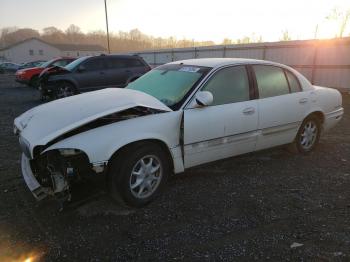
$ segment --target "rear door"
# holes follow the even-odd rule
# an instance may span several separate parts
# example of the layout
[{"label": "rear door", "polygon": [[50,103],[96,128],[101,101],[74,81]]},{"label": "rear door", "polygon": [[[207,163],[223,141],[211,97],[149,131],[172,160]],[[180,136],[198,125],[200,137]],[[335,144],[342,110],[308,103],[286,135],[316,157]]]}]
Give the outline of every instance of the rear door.
[{"label": "rear door", "polygon": [[92,57],[81,64],[78,69],[75,73],[74,77],[79,86],[79,90],[83,91],[90,91],[99,89],[106,86],[106,66],[105,62],[104,57]]},{"label": "rear door", "polygon": [[254,151],[256,142],[258,120],[257,101],[252,96],[252,85],[245,66],[234,66],[224,68],[216,72],[208,81],[201,90],[212,92],[214,101],[211,106],[203,107],[190,106],[184,110],[184,155],[186,168],[236,155]]},{"label": "rear door", "polygon": [[258,128],[260,133],[258,137],[257,146],[257,150],[279,145],[290,143],[294,140],[295,136],[309,106],[308,93],[302,91],[298,80],[294,74],[286,69],[270,65],[253,65],[252,67],[254,71],[258,88],[259,96],[258,104],[259,110],[259,124]]},{"label": "rear door", "polygon": [[107,69],[106,72],[105,79],[105,83],[107,86],[114,87],[124,87],[126,82],[128,78],[128,74],[127,70],[128,70],[127,66],[125,62],[122,58],[110,56],[106,58]]},{"label": "rear door", "polygon": [[112,56],[107,58],[108,74],[107,72],[106,79],[109,86],[118,87],[124,87],[130,81],[134,80],[142,75],[149,70],[148,66],[141,62],[138,58],[130,57],[129,58],[125,57],[114,57]]}]

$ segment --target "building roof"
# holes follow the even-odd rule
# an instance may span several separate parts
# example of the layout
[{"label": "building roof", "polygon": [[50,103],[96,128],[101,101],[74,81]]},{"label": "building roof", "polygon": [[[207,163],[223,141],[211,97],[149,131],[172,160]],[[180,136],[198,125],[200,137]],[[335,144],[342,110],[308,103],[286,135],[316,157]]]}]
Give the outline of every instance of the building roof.
[{"label": "building roof", "polygon": [[62,51],[105,51],[107,50],[103,47],[99,45],[94,45],[82,44],[84,45],[78,44],[58,44],[50,43],[38,38],[34,37],[33,38],[29,38],[18,42],[3,48],[0,48],[0,51],[12,48],[13,47],[28,41],[35,40],[39,41],[46,44],[54,47]]}]

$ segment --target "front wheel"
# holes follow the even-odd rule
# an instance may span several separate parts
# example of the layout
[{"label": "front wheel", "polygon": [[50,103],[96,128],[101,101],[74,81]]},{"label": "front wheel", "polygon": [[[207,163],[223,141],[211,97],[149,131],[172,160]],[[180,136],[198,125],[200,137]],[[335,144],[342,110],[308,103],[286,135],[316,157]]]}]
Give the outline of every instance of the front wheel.
[{"label": "front wheel", "polygon": [[294,142],[296,148],[298,152],[303,153],[307,153],[312,151],[317,145],[319,141],[321,132],[321,126],[320,122],[318,118],[313,116],[310,116],[304,120],[298,132]]},{"label": "front wheel", "polygon": [[71,84],[67,82],[64,82],[60,84],[57,91],[56,92],[56,99],[64,98],[67,97],[72,96],[76,94],[74,85]]},{"label": "front wheel", "polygon": [[142,143],[126,149],[119,158],[112,159],[111,166],[109,170],[108,178],[109,187],[112,198],[119,202],[121,201],[129,206],[140,207],[144,206],[152,201],[158,196],[166,184],[170,170],[169,165],[169,161],[163,149],[156,144],[150,143]]}]

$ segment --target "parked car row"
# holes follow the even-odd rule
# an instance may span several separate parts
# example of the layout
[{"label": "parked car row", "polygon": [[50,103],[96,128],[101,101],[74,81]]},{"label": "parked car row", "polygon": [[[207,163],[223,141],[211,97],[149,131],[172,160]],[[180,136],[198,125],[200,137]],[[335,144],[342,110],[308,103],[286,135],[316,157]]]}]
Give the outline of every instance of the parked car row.
[{"label": "parked car row", "polygon": [[[111,88],[69,97],[50,102],[30,110],[15,119],[14,130],[23,153],[21,162],[23,175],[28,187],[38,200],[54,195],[62,200],[69,200],[75,183],[93,174],[106,176],[107,186],[112,197],[131,206],[141,207],[155,199],[164,187],[170,174],[183,172],[189,168],[217,160],[285,144],[303,154],[313,150],[319,142],[321,133],[329,130],[339,122],[343,115],[342,96],[337,90],[313,85],[302,75],[291,67],[272,62],[244,59],[213,58],[177,61],[157,67],[129,84],[124,88]],[[88,90],[119,81],[121,87],[149,68],[142,61],[122,56],[83,57],[48,77],[44,82],[47,89],[56,90],[60,82],[70,82],[79,93],[85,86]],[[124,65],[134,69],[128,73]]]},{"label": "parked car row", "polygon": [[44,63],[48,61],[40,60],[35,60],[37,61],[33,61],[21,64],[18,69],[19,70],[29,68],[42,66],[41,65]]},{"label": "parked car row", "polygon": [[40,60],[36,60],[38,61],[33,61],[25,63],[19,64],[14,63],[10,62],[4,62],[0,63],[0,70],[2,73],[9,72],[14,72],[27,68],[38,67],[46,61]]},{"label": "parked car row", "polygon": [[99,56],[86,56],[78,59],[67,57],[57,58],[41,64],[39,66],[21,69],[16,72],[16,81],[40,89],[42,99],[55,99],[69,96],[84,92],[96,90],[108,87],[124,87],[131,82],[152,69],[141,57],[128,55],[101,55]]},{"label": "parked car row", "polygon": [[19,64],[8,62],[2,62],[4,63],[0,63],[0,73],[3,73],[16,72],[20,66]]},{"label": "parked car row", "polygon": [[65,57],[61,57],[63,58],[56,58],[49,61],[43,63],[38,66],[22,69],[17,71],[15,75],[16,77],[16,81],[23,84],[26,84],[33,87],[38,87],[39,85],[39,77],[41,73],[45,70],[50,70],[51,68],[56,66],[63,67],[75,60],[75,58]]},{"label": "parked car row", "polygon": [[98,56],[86,56],[78,59],[64,67],[55,67],[48,70],[44,70],[40,75],[40,89],[42,97],[52,99],[65,97],[85,92],[111,87],[121,88],[138,78],[151,69],[149,65],[139,56],[121,55],[102,55]]}]

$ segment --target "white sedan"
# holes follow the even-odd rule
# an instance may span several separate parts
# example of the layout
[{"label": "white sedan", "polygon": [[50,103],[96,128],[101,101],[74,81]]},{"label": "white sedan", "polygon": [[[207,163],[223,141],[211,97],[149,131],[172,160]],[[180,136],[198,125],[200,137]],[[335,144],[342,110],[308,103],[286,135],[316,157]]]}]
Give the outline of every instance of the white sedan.
[{"label": "white sedan", "polygon": [[61,99],[33,108],[15,119],[14,132],[18,135],[22,151],[22,172],[27,185],[38,200],[50,195],[57,196],[64,199],[69,199],[72,185],[77,181],[92,174],[106,175],[108,188],[112,197],[132,206],[142,206],[154,199],[165,185],[170,174],[183,172],[187,168],[217,160],[285,144],[293,145],[296,150],[302,153],[310,152],[318,143],[321,133],[330,129],[339,122],[343,114],[341,94],[337,90],[323,87],[314,86],[302,75],[290,67],[280,64],[266,61],[242,59],[216,58],[218,59],[198,59],[173,62],[154,69],[123,89],[106,89]]}]

